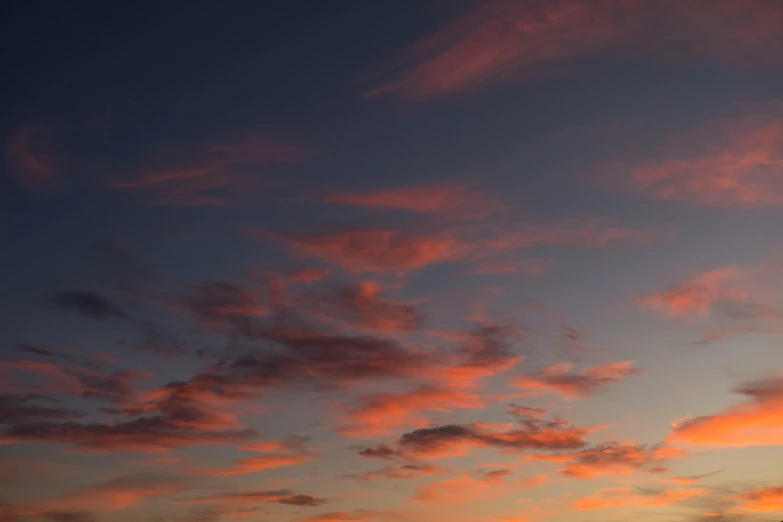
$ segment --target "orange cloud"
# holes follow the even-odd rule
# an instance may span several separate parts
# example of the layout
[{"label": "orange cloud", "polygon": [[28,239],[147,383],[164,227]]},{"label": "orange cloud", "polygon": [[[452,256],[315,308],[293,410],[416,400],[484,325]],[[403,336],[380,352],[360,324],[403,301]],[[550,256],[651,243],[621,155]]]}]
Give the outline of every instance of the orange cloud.
[{"label": "orange cloud", "polygon": [[565,398],[574,398],[589,397],[601,391],[607,386],[640,373],[641,369],[634,367],[631,361],[619,361],[589,367],[578,373],[569,373],[573,367],[571,363],[561,363],[543,368],[539,373],[517,376],[511,381],[516,387],[551,392],[559,394]]},{"label": "orange cloud", "polygon": [[641,444],[631,444],[615,442],[610,442],[578,452],[554,455],[533,455],[525,458],[529,460],[540,460],[554,462],[565,462],[564,466],[559,469],[563,474],[577,478],[588,478],[619,475],[631,473],[642,470],[653,472],[662,471],[667,460],[683,456],[684,452],[663,446],[648,447]]},{"label": "orange cloud", "polygon": [[61,172],[61,166],[58,162],[52,149],[52,129],[46,125],[38,124],[26,124],[15,128],[5,142],[3,149],[3,154],[6,170],[13,180],[24,188],[32,191],[53,188],[56,184]]},{"label": "orange cloud", "polygon": [[783,444],[783,378],[778,377],[745,383],[736,389],[737,392],[746,396],[747,400],[714,415],[704,416],[686,420],[676,427],[669,438],[669,442],[680,442],[694,445],[740,447]]},{"label": "orange cloud", "polygon": [[472,501],[477,499],[488,500],[510,492],[540,486],[546,482],[546,475],[538,475],[515,481],[503,481],[511,475],[510,470],[496,470],[496,472],[485,473],[478,478],[473,478],[468,475],[463,475],[452,479],[448,479],[423,485],[417,491],[414,496],[416,501],[446,505]]},{"label": "orange cloud", "polygon": [[745,491],[739,497],[740,503],[736,508],[746,511],[767,513],[776,512],[783,512],[783,487],[767,487],[763,488]]},{"label": "orange cloud", "polygon": [[432,185],[385,189],[374,191],[347,193],[338,193],[327,195],[323,200],[330,203],[368,207],[372,208],[405,210],[419,213],[438,214],[461,219],[477,219],[506,209],[487,194],[465,185],[444,185],[440,186]]},{"label": "orange cloud", "polygon": [[40,512],[71,512],[114,511],[127,509],[139,506],[145,499],[175,494],[189,489],[182,479],[173,477],[146,475],[136,475],[116,479],[94,486],[88,487],[41,503],[34,508]]},{"label": "orange cloud", "polygon": [[622,487],[624,488],[608,488],[602,489],[592,495],[576,499],[571,503],[577,510],[581,511],[607,509],[616,509],[630,506],[645,507],[666,507],[710,492],[706,489],[673,489],[656,492],[641,492],[634,489]]},{"label": "orange cloud", "polygon": [[446,412],[456,409],[475,409],[483,407],[483,403],[478,396],[461,390],[441,388],[425,385],[410,391],[398,394],[377,394],[365,398],[360,406],[347,415],[348,424],[340,428],[341,433],[351,436],[368,436],[386,433],[395,428],[427,425],[431,420],[418,415],[424,411]]}]

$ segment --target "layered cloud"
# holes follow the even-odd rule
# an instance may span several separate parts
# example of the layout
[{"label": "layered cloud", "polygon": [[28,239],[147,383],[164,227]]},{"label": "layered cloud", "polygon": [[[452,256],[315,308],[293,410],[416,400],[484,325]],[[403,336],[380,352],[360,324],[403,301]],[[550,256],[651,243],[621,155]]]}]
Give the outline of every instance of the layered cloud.
[{"label": "layered cloud", "polygon": [[546,420],[533,415],[520,418],[519,424],[500,424],[476,423],[460,425],[453,424],[419,429],[403,434],[393,446],[383,444],[361,450],[360,455],[365,457],[386,459],[405,458],[436,458],[463,455],[476,448],[493,448],[505,453],[514,453],[535,450],[556,450],[579,449],[586,445],[584,438],[592,430],[574,426],[560,419]]},{"label": "layered cloud", "polygon": [[661,445],[657,446],[650,446],[632,443],[608,442],[591,448],[572,453],[548,455],[531,455],[526,459],[554,462],[561,462],[565,464],[558,470],[568,476],[576,478],[589,478],[620,475],[632,473],[638,471],[659,472],[666,471],[665,464],[672,459],[684,456],[685,452]]}]

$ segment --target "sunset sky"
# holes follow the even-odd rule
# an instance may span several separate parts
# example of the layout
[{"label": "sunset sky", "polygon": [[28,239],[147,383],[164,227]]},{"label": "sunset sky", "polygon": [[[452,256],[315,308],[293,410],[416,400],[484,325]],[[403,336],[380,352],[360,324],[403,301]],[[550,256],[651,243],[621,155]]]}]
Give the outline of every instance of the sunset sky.
[{"label": "sunset sky", "polygon": [[2,44],[0,218],[0,522],[766,522],[783,516],[783,0],[401,0],[120,2],[19,0],[0,12]]}]

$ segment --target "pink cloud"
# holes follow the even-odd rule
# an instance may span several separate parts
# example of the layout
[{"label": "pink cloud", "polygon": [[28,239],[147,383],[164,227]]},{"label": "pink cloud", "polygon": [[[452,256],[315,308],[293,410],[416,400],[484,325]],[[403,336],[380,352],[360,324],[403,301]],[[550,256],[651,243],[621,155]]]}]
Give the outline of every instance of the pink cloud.
[{"label": "pink cloud", "polygon": [[23,188],[33,191],[53,188],[57,183],[62,171],[61,159],[57,158],[52,146],[52,129],[48,126],[41,124],[25,124],[17,127],[6,139],[3,149],[3,156],[8,174]]},{"label": "pink cloud", "polygon": [[329,203],[367,207],[372,208],[405,210],[419,213],[444,215],[449,217],[463,219],[474,219],[483,217],[505,210],[504,206],[485,193],[465,185],[432,185],[382,189],[374,191],[337,193],[327,195],[323,200]]},{"label": "pink cloud", "polygon": [[400,58],[380,73],[377,85],[366,92],[367,96],[396,95],[417,100],[479,89],[486,86],[528,81],[562,71],[569,62],[609,52],[616,56],[636,57],[641,54],[662,53],[674,58],[709,58],[732,63],[760,62],[757,51],[780,42],[783,22],[783,7],[771,0],[753,0],[738,3],[730,0],[678,2],[658,2],[650,0],[561,0],[554,2],[515,2],[511,0],[491,0],[482,2],[469,2],[467,7],[431,34],[407,47]]},{"label": "pink cloud", "polygon": [[701,130],[701,140],[710,144],[701,155],[686,157],[667,157],[646,165],[621,167],[631,171],[626,184],[631,190],[654,198],[672,201],[692,203],[705,206],[751,208],[783,206],[783,155],[780,151],[783,145],[783,124],[780,119],[750,117],[743,120],[729,123],[717,122]]},{"label": "pink cloud", "polygon": [[578,373],[571,373],[572,364],[567,362],[546,367],[537,373],[517,376],[512,379],[513,385],[521,389],[539,390],[545,392],[556,393],[567,399],[590,397],[601,391],[609,385],[639,374],[641,370],[630,361],[619,361],[588,367]]}]

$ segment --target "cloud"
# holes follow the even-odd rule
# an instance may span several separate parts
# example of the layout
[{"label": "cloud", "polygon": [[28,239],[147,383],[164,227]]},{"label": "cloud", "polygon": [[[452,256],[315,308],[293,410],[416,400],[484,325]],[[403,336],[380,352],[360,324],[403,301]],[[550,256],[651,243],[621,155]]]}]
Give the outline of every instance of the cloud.
[{"label": "cloud", "polygon": [[302,149],[268,133],[260,132],[248,132],[231,140],[192,147],[154,151],[141,161],[136,169],[109,181],[114,188],[136,192],[149,204],[175,206],[227,206],[243,194],[261,189],[268,185],[268,179],[258,174],[260,169],[295,162],[306,158],[309,154]]},{"label": "cloud", "polygon": [[672,489],[656,491],[646,491],[623,487],[621,488],[608,488],[602,489],[592,495],[575,499],[572,503],[576,510],[582,511],[608,509],[616,509],[630,506],[639,507],[666,507],[709,493],[708,489]]},{"label": "cloud", "polygon": [[267,306],[258,301],[264,296],[261,291],[245,288],[231,282],[222,281],[193,285],[187,297],[183,298],[182,304],[205,330],[214,330],[219,327],[247,317],[262,316],[270,312]]},{"label": "cloud", "polygon": [[762,488],[749,490],[742,493],[738,496],[739,503],[735,508],[745,511],[758,512],[762,513],[783,512],[783,487],[777,487],[772,486]]},{"label": "cloud", "polygon": [[332,262],[350,271],[357,272],[408,271],[420,269],[431,264],[462,259],[467,253],[466,248],[451,232],[440,233],[407,235],[390,229],[355,228],[320,234],[288,238],[289,243],[297,252]]},{"label": "cloud", "polygon": [[431,185],[381,189],[373,191],[334,193],[323,197],[324,202],[382,209],[395,209],[427,214],[436,214],[459,219],[475,219],[485,217],[491,214],[504,211],[506,208],[488,194],[466,185]]},{"label": "cloud", "polygon": [[539,373],[516,376],[512,381],[515,387],[537,390],[559,394],[566,399],[590,397],[600,392],[609,385],[638,374],[642,371],[630,361],[619,361],[588,367],[578,373],[569,373],[572,368],[572,363],[561,363],[543,368]]},{"label": "cloud", "polygon": [[141,474],[122,477],[62,495],[41,503],[34,509],[45,512],[79,512],[116,511],[136,507],[149,498],[177,494],[190,488],[189,484],[181,478],[166,476]]},{"label": "cloud", "polygon": [[14,181],[27,190],[35,191],[54,188],[62,172],[61,160],[57,158],[53,146],[53,129],[47,125],[30,123],[17,126],[6,139],[3,148],[3,157],[7,172]]},{"label": "cloud", "polygon": [[492,256],[513,251],[544,246],[572,245],[587,247],[596,247],[618,242],[647,242],[661,236],[660,230],[624,228],[598,220],[565,220],[551,223],[479,224],[468,226],[448,226],[435,231],[422,230],[410,231],[377,227],[342,227],[319,233],[282,236],[267,231],[252,229],[245,230],[250,236],[281,241],[299,255],[314,257],[335,264],[352,273],[371,272],[392,272],[403,273],[419,270],[429,266],[448,262],[481,263],[492,261]]},{"label": "cloud", "polygon": [[427,377],[437,383],[460,389],[467,389],[475,385],[477,381],[512,369],[524,359],[523,355],[516,352],[517,344],[525,338],[526,332],[508,323],[485,323],[473,329],[456,333],[454,337],[458,343],[455,349],[445,360],[441,367],[429,367]]},{"label": "cloud", "polygon": [[557,418],[549,421],[534,417],[520,418],[518,425],[508,424],[499,425],[480,423],[458,425],[454,424],[419,429],[403,434],[398,440],[395,446],[381,445],[364,449],[359,455],[366,457],[391,459],[395,458],[444,457],[462,455],[474,448],[494,448],[506,453],[534,450],[553,450],[578,449],[585,446],[584,436],[591,430],[573,426]]},{"label": "cloud", "polygon": [[[371,481],[381,479],[413,479],[438,473],[442,473],[447,471],[442,468],[426,464],[404,464],[397,466],[388,466],[380,469],[359,474],[352,474],[344,476],[347,478],[357,479],[367,481]],[[375,452],[378,448],[369,448],[362,451],[363,456],[370,457],[376,456]],[[393,450],[389,450],[393,453]]]},{"label": "cloud", "polygon": [[672,458],[682,456],[686,453],[663,446],[652,446],[614,442],[607,442],[591,448],[572,453],[552,455],[532,455],[526,458],[530,460],[539,460],[566,463],[558,470],[568,476],[576,478],[589,478],[627,474],[638,471],[659,472],[665,470],[664,465]]},{"label": "cloud", "polygon": [[416,501],[423,502],[450,505],[475,500],[479,498],[487,499],[486,495],[490,485],[485,481],[473,479],[466,475],[460,477],[427,484],[419,487],[413,497]]},{"label": "cloud", "polygon": [[375,519],[375,512],[358,510],[353,512],[345,511],[335,511],[297,519],[297,522],[369,522]]},{"label": "cloud", "polygon": [[363,398],[360,405],[348,413],[346,417],[347,424],[340,427],[340,432],[349,436],[368,436],[386,433],[395,428],[427,425],[430,419],[419,416],[423,412],[447,412],[457,409],[475,409],[483,407],[483,401],[476,395],[457,389],[446,389],[429,385],[425,385],[409,391],[396,394],[392,393],[376,394]]},{"label": "cloud", "polygon": [[251,491],[236,493],[227,493],[202,497],[197,497],[177,500],[178,503],[204,503],[209,504],[213,503],[218,504],[274,503],[302,507],[316,507],[327,503],[328,499],[318,498],[308,495],[298,494],[291,490],[287,489],[271,490]]},{"label": "cloud", "polygon": [[679,442],[694,445],[734,447],[773,445],[783,444],[783,425],[780,420],[783,416],[783,377],[772,377],[744,383],[734,390],[745,396],[746,400],[713,415],[689,418],[675,427],[669,438],[669,442]]},{"label": "cloud", "polygon": [[425,317],[412,304],[395,301],[382,295],[380,285],[374,281],[360,281],[360,282],[342,285],[334,292],[323,295],[310,293],[295,301],[303,307],[320,318],[331,321],[337,321],[342,326],[375,333],[379,332],[391,334],[412,332],[421,329]]},{"label": "cloud", "polygon": [[726,266],[695,275],[683,281],[675,283],[662,292],[645,295],[637,298],[637,302],[645,306],[661,312],[671,317],[706,316],[718,303],[740,303],[749,297],[749,281],[754,272],[735,266]]},{"label": "cloud", "polygon": [[57,307],[67,310],[71,310],[96,320],[104,321],[114,319],[124,318],[126,314],[120,307],[97,292],[78,290],[62,291],[56,293],[52,298],[51,303]]},{"label": "cloud", "polygon": [[293,466],[310,461],[315,458],[315,453],[306,447],[306,440],[294,437],[290,438],[251,444],[240,448],[246,451],[252,451],[260,454],[234,460],[234,467],[229,469],[213,469],[209,468],[194,470],[194,473],[217,476],[227,476],[247,474],[262,470],[283,467]]},{"label": "cloud", "polygon": [[507,480],[511,475],[510,470],[495,470],[490,472],[485,472],[476,478],[466,475],[426,484],[418,488],[413,498],[420,502],[432,503],[444,505],[451,505],[480,499],[483,501],[490,500],[508,493],[517,492],[521,489],[527,489],[539,486],[546,482],[546,475],[538,475],[518,480],[511,481]]},{"label": "cloud", "polygon": [[696,131],[702,143],[707,142],[706,150],[691,156],[667,156],[665,152],[661,153],[662,158],[644,164],[634,165],[618,165],[608,168],[610,172],[616,172],[620,182],[633,192],[657,199],[713,207],[758,208],[783,206],[783,155],[780,151],[783,144],[783,120],[779,118],[750,116],[742,120],[709,122]]},{"label": "cloud", "polygon": [[35,402],[59,403],[56,399],[42,395],[28,394],[0,394],[0,426],[17,423],[34,422],[46,422],[77,418],[81,416],[79,412],[69,409],[52,406],[41,406]]},{"label": "cloud", "polygon": [[252,429],[232,430],[209,430],[183,426],[159,416],[148,416],[112,423],[91,422],[93,423],[41,421],[19,422],[3,428],[0,432],[0,444],[41,442],[64,444],[87,451],[100,453],[121,451],[160,452],[172,449],[208,444],[225,444],[234,445],[257,437],[257,433]]},{"label": "cloud", "polygon": [[26,353],[61,359],[71,361],[71,357],[60,353],[52,349],[28,344],[23,344],[18,347],[18,350]]},{"label": "cloud", "polygon": [[780,42],[783,8],[771,0],[754,0],[739,3],[728,0],[681,2],[657,2],[653,0],[562,0],[555,2],[515,2],[511,0],[491,0],[480,2],[468,2],[467,7],[429,35],[408,46],[399,58],[375,76],[377,83],[365,93],[369,96],[391,95],[418,100],[476,90],[486,87],[534,80],[563,71],[570,62],[609,53],[614,57],[638,58],[640,54],[663,53],[680,60],[684,56],[735,63],[760,62],[754,53]]}]

